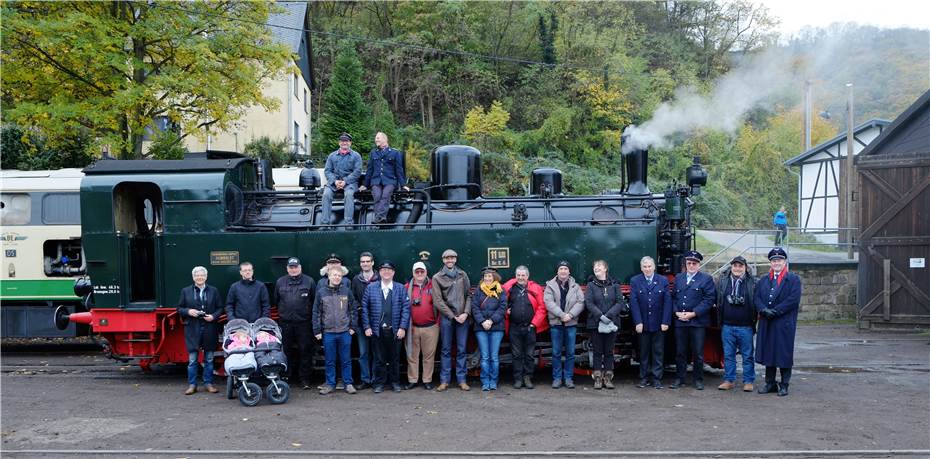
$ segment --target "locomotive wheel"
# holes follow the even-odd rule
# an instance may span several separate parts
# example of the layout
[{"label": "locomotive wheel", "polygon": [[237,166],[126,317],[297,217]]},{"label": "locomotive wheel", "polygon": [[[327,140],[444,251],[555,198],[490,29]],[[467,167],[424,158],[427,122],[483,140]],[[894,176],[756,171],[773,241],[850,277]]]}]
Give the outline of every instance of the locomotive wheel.
[{"label": "locomotive wheel", "polygon": [[[256,406],[260,401],[262,397],[262,390],[256,383],[250,382],[246,382],[238,389],[238,398],[241,404],[245,406]],[[248,392],[246,391],[246,387],[248,388]]]},{"label": "locomotive wheel", "polygon": [[269,384],[266,388],[266,394],[271,404],[283,404],[289,399],[290,391],[289,384],[283,381],[277,381],[277,390],[274,384]]},{"label": "locomotive wheel", "polygon": [[226,379],[226,395],[228,399],[236,399],[236,393],[234,389],[234,378],[232,375],[228,375]]}]

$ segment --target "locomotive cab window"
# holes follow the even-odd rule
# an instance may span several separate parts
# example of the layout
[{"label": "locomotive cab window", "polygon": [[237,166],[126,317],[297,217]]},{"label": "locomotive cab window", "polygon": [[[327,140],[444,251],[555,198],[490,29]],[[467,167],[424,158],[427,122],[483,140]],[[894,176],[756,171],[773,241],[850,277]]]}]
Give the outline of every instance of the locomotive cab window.
[{"label": "locomotive cab window", "polygon": [[129,303],[149,303],[155,301],[156,253],[155,236],[163,231],[162,212],[163,199],[160,188],[153,183],[139,182],[123,182],[114,187],[113,195],[114,201],[114,225],[116,230],[128,236],[126,249],[128,254]]},{"label": "locomotive cab window", "polygon": [[0,226],[23,225],[29,224],[31,219],[31,197],[25,193],[5,193],[0,196]]}]

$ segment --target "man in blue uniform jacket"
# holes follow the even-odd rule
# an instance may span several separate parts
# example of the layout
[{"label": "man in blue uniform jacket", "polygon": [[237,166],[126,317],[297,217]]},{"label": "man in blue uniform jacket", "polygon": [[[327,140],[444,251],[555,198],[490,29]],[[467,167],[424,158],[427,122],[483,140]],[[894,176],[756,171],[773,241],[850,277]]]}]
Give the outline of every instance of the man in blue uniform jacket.
[{"label": "man in blue uniform jacket", "polygon": [[375,215],[373,223],[384,223],[387,217],[391,196],[395,190],[404,186],[407,182],[404,171],[404,160],[402,154],[397,150],[389,146],[387,135],[382,132],[378,132],[375,137],[376,147],[372,149],[367,166],[364,185],[371,188],[372,198],[375,203],[374,208]]},{"label": "man in blue uniform jacket", "polygon": [[[779,396],[787,396],[793,362],[794,342],[802,288],[801,280],[796,274],[788,272],[787,263],[787,254],[781,247],[776,247],[767,254],[772,268],[757,281],[754,297],[754,302],[759,314],[755,361],[765,366],[765,385],[758,390],[760,394],[777,392]],[[776,368],[780,368],[781,382],[776,386],[775,382]]]},{"label": "man in blue uniform jacket", "polygon": [[671,295],[668,288],[669,282],[664,276],[655,274],[655,263],[652,257],[646,256],[641,259],[641,269],[642,273],[633,277],[630,282],[631,290],[630,295],[631,311],[636,332],[639,336],[640,349],[639,354],[640,372],[639,370],[640,381],[637,387],[644,388],[653,384],[657,390],[663,387],[661,380],[664,368],[664,334],[670,326],[672,306]]},{"label": "man in blue uniform jacket", "polygon": [[686,272],[676,276],[673,294],[673,305],[675,317],[676,355],[676,381],[670,385],[671,390],[683,386],[688,362],[693,354],[693,383],[696,390],[703,390],[703,357],[706,329],[710,324],[710,312],[716,300],[716,288],[711,276],[700,271],[700,263],[704,257],[700,252],[691,250],[685,254]]}]

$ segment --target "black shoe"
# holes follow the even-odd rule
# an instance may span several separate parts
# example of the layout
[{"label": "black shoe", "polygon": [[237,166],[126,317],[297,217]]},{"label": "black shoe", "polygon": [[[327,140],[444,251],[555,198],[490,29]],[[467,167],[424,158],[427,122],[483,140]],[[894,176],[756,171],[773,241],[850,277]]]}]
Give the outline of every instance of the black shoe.
[{"label": "black shoe", "polygon": [[373,387],[373,392],[377,394],[382,393],[383,391],[383,386],[378,385]]},{"label": "black shoe", "polygon": [[416,388],[418,384],[415,382],[414,382],[406,384],[403,388],[405,390],[410,390]]},{"label": "black shoe", "polygon": [[676,379],[673,383],[669,385],[669,389],[678,389],[683,383],[681,379]]},{"label": "black shoe", "polygon": [[361,383],[356,386],[355,386],[357,390],[363,390],[368,388],[372,386],[371,385],[370,383],[362,382]]},{"label": "black shoe", "polygon": [[761,394],[776,393],[778,390],[777,385],[773,382],[766,382],[758,391],[759,394]]},{"label": "black shoe", "polygon": [[787,383],[779,383],[778,386],[777,396],[786,396],[789,394],[788,389],[789,384]]},{"label": "black shoe", "polygon": [[392,390],[395,392],[401,392],[402,390],[401,385],[397,383],[393,383],[395,384],[392,384]]},{"label": "black shoe", "polygon": [[702,381],[695,381],[694,384],[695,389],[698,390],[704,390],[704,385]]},{"label": "black shoe", "polygon": [[654,386],[655,389],[662,389],[664,388],[663,384],[659,381],[655,381]]},{"label": "black shoe", "polygon": [[301,383],[301,385],[303,390],[310,390],[312,387],[310,382],[309,381],[305,381]]},{"label": "black shoe", "polygon": [[523,388],[524,385],[521,377],[518,380],[517,378],[513,384],[513,386],[515,389],[519,389]]},{"label": "black shoe", "polygon": [[637,385],[636,383],[636,387],[639,388],[645,388],[645,387],[649,386],[649,382],[645,379],[641,379]]},{"label": "black shoe", "polygon": [[432,383],[424,383],[424,389],[429,391],[434,389],[434,387]]}]

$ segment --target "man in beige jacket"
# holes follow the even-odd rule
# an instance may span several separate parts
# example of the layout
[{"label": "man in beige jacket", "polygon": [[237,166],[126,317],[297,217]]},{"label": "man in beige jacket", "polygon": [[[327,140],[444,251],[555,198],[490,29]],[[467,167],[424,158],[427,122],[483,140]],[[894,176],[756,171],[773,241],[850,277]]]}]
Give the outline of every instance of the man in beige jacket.
[{"label": "man in beige jacket", "polygon": [[575,353],[575,346],[578,316],[584,309],[584,297],[579,286],[571,275],[570,265],[566,260],[558,263],[556,276],[547,282],[544,291],[544,301],[548,314],[550,326],[550,335],[552,343],[552,373],[553,377],[552,388],[557,389],[563,385],[570,389],[574,389],[573,376]]}]

